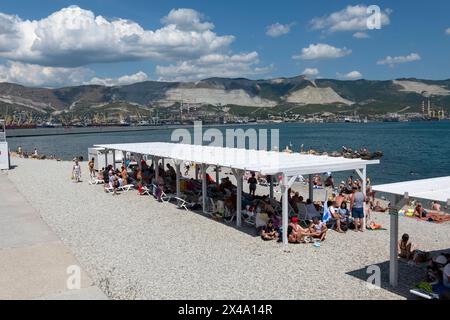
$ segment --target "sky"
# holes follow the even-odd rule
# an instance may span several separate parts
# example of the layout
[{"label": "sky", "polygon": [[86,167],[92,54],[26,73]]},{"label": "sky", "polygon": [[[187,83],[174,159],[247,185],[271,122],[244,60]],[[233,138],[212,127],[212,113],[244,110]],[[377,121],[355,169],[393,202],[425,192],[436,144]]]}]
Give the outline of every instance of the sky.
[{"label": "sky", "polygon": [[367,2],[290,0],[265,1],[249,0],[177,0],[128,1],[110,0],[69,1],[65,0],[16,0],[0,2],[0,82],[10,82],[39,87],[57,87],[86,84],[123,85],[147,80],[170,81],[195,81],[214,76],[236,78],[263,79],[304,75],[315,78],[388,80],[402,78],[414,78],[438,80],[450,78],[450,0],[411,1],[400,0]]}]

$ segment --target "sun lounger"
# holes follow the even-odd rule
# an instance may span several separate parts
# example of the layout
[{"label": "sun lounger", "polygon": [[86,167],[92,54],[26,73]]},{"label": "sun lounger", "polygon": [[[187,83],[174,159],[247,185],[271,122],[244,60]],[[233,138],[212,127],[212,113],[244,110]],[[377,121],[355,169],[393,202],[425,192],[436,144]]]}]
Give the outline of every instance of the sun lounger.
[{"label": "sun lounger", "polygon": [[105,184],[105,181],[101,179],[93,179],[89,181],[90,186],[91,185],[94,185]]},{"label": "sun lounger", "polygon": [[104,189],[106,193],[113,193],[113,194],[115,193],[115,189],[112,187],[108,185],[104,187]]},{"label": "sun lounger", "polygon": [[121,191],[127,192],[133,189],[134,187],[134,185],[130,184],[127,185],[119,187],[118,188],[118,189],[116,190]]},{"label": "sun lounger", "polygon": [[173,197],[177,202],[177,204],[178,208],[183,209],[187,211],[192,208],[197,204],[193,203],[190,203],[185,200],[185,199],[178,197]]}]

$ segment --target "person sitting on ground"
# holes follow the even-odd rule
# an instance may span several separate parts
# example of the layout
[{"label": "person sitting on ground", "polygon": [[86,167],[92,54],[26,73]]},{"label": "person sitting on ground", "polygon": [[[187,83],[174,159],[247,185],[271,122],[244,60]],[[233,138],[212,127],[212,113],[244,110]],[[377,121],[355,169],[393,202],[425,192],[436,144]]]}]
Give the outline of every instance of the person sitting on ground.
[{"label": "person sitting on ground", "polygon": [[98,172],[97,179],[97,180],[102,181],[104,181],[104,168],[103,168]]},{"label": "person sitting on ground", "polygon": [[425,219],[427,216],[428,212],[425,210],[420,202],[419,201],[416,205],[414,212],[414,214],[417,218],[421,219]]},{"label": "person sitting on ground", "polygon": [[327,203],[328,209],[333,220],[334,223],[335,221],[336,231],[339,233],[344,233],[344,232],[341,227],[342,222],[341,217],[341,216],[338,211],[335,207],[335,202],[329,201]]},{"label": "person sitting on ground", "polygon": [[375,205],[372,207],[372,211],[377,212],[385,212],[389,210],[389,208],[383,208],[380,203],[379,201],[376,201]]},{"label": "person sitting on ground", "polygon": [[341,205],[337,211],[339,215],[341,221],[341,225],[344,224],[348,226],[350,223],[350,212],[347,208],[347,202],[343,201],[341,204]]},{"label": "person sitting on ground", "polygon": [[328,229],[325,223],[321,221],[319,217],[315,216],[317,217],[313,217],[312,222],[309,228],[311,236],[314,238],[320,239],[320,241],[321,241],[325,240],[326,234],[328,230]]},{"label": "person sitting on ground", "polygon": [[302,228],[299,224],[298,218],[294,216],[293,218],[292,216],[291,222],[289,225],[290,229],[292,229],[288,236],[288,241],[291,243],[302,243],[305,241],[305,237],[307,236],[311,236],[311,234],[310,230]]},{"label": "person sitting on ground", "polygon": [[414,245],[408,240],[410,239],[409,235],[405,233],[402,237],[398,244],[398,247],[399,257],[409,260],[413,259],[416,249]]},{"label": "person sitting on ground", "polygon": [[432,201],[431,209],[438,212],[441,212],[441,205],[436,201]]},{"label": "person sitting on ground", "polygon": [[273,224],[273,220],[271,219],[269,219],[266,225],[266,226],[263,227],[261,231],[261,238],[266,241],[275,240],[277,239],[277,233]]},{"label": "person sitting on ground", "polygon": [[248,180],[249,187],[249,191],[250,195],[255,196],[257,184],[258,182],[256,178],[256,176],[254,172],[252,172],[251,176]]}]

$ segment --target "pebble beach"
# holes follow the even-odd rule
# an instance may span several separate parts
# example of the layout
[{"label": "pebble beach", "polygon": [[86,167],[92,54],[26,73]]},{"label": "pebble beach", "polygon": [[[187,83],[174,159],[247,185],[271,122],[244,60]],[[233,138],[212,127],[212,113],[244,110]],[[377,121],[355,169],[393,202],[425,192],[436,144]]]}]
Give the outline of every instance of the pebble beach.
[{"label": "pebble beach", "polygon": [[[138,195],[136,190],[113,196],[104,192],[103,187],[88,185],[87,163],[82,163],[83,183],[73,183],[70,178],[73,162],[11,158],[14,169],[8,172],[8,177],[49,226],[71,251],[94,282],[111,299],[268,299],[272,300],[299,299],[409,299],[408,291],[412,285],[424,279],[425,273],[420,267],[401,264],[400,287],[394,291],[388,287],[389,231],[389,216],[383,213],[373,213],[371,218],[388,230],[359,232],[350,231],[345,234],[329,231],[326,241],[317,249],[311,244],[290,245],[286,247],[279,243],[262,241],[251,227],[245,226],[240,228],[214,220],[201,214],[180,210],[172,203],[159,203],[152,197]],[[420,249],[428,251],[448,250],[450,246],[450,224],[434,224],[400,216],[400,234],[407,232]],[[381,288],[374,289],[367,284],[367,266],[380,265],[383,275]]]}]

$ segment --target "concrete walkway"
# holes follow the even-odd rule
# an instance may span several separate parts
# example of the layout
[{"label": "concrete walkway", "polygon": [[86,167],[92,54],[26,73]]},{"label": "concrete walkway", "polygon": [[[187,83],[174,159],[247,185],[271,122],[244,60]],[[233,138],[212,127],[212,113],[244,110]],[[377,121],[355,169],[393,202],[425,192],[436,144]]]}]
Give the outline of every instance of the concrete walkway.
[{"label": "concrete walkway", "polygon": [[77,290],[69,290],[67,283],[72,273],[68,273],[68,267],[80,265],[67,247],[63,244],[49,227],[9,180],[6,173],[0,173],[0,299],[48,299],[55,300],[76,299],[108,299],[97,286],[94,286],[89,276],[81,268],[81,288]]}]

